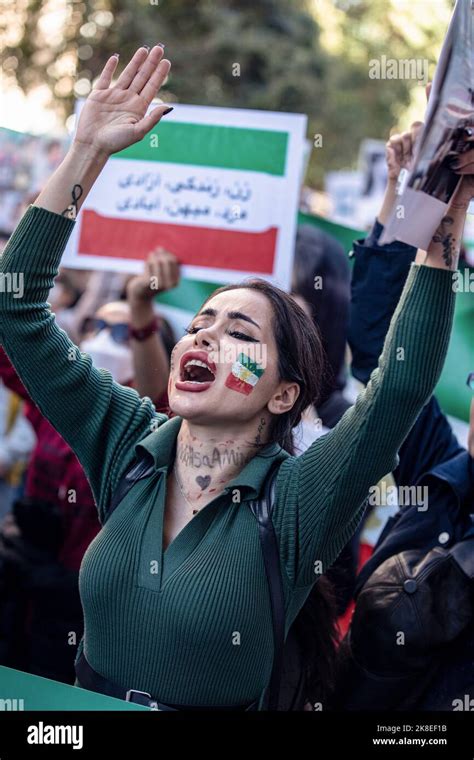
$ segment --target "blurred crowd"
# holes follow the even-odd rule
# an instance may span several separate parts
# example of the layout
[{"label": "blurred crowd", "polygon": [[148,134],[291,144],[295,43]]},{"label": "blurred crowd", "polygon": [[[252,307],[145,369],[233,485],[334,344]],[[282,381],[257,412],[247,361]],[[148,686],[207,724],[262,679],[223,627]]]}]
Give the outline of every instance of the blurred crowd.
[{"label": "blurred crowd", "polygon": [[[458,441],[435,398],[430,399],[399,453],[399,464],[378,491],[399,495],[395,500],[368,501],[364,521],[334,565],[316,585],[290,631],[286,644],[281,709],[319,709],[322,704],[338,709],[453,709],[453,701],[474,691],[474,596],[472,586],[474,515],[474,405],[471,417],[469,442]],[[0,349],[0,664],[73,684],[76,647],[83,633],[82,610],[78,590],[78,577],[83,554],[100,529],[91,489],[76,456],[31,400],[4,350]],[[377,221],[365,240],[354,243],[352,271],[345,251],[335,239],[311,225],[299,226],[296,237],[292,288],[293,296],[319,328],[328,360],[322,404],[307,409],[294,437],[296,451],[300,453],[338,423],[376,367],[386,333],[416,251],[405,244],[378,245],[382,227]],[[169,414],[166,388],[171,350],[178,337],[156,304],[155,359],[152,382],[142,346],[132,339],[130,325],[136,301],[131,294],[144,284],[151,267],[160,267],[173,258],[172,251],[152,250],[140,276],[62,269],[48,298],[59,325],[82,350],[90,354],[96,366],[108,369],[116,380],[151,398],[158,410]],[[401,489],[415,489],[429,486],[430,506],[425,513],[417,500],[400,500]],[[398,631],[404,631],[409,646],[388,646]],[[363,532],[376,525],[376,539],[368,543]],[[167,281],[167,289],[179,285],[179,266],[176,275]],[[467,379],[458,377],[460,389]],[[319,277],[324,287],[314,287]]]}]

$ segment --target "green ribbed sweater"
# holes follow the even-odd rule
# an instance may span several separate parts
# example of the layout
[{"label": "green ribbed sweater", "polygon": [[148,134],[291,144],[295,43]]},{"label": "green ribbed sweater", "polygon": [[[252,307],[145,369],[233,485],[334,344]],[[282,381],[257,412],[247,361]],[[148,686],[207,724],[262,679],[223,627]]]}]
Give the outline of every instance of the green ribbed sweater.
[{"label": "green ribbed sweater", "polygon": [[[369,487],[397,465],[397,451],[437,382],[446,354],[453,317],[454,297],[451,272],[413,264],[389,331],[379,365],[362,395],[332,431],[317,440],[300,458],[291,457],[273,444],[254,457],[220,495],[190,521],[166,550],[162,551],[163,515],[167,470],[172,465],[180,419],[157,414],[150,399],[114,382],[108,372],[97,369],[58,326],[46,300],[74,222],[40,208],[30,206],[0,259],[0,340],[35,403],[75,451],[89,479],[101,519],[117,483],[138,450],[147,450],[154,458],[155,474],[135,485],[86,551],[80,573],[80,589],[85,618],[84,653],[95,670],[125,687],[149,692],[161,701],[178,704],[225,705],[248,703],[259,697],[271,673],[273,650],[270,604],[256,522],[246,502],[257,495],[273,460],[281,459],[273,518],[279,544],[285,594],[287,631],[319,575],[331,565],[356,528]],[[7,291],[8,272],[24,276],[24,295],[20,299]],[[232,499],[233,489],[240,489],[241,504]]]}]

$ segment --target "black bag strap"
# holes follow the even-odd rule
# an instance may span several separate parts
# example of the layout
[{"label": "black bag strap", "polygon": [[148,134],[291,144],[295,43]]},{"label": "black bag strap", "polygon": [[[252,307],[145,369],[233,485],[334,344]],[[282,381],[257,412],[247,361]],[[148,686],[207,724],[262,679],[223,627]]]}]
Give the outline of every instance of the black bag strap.
[{"label": "black bag strap", "polygon": [[[271,516],[275,500],[275,483],[280,461],[272,466],[265,483],[263,497],[249,501],[249,506],[258,523],[259,536],[264,562],[271,603],[274,646],[274,657],[271,676],[264,700],[267,710],[277,710],[283,664],[285,617],[284,596],[278,545]],[[152,474],[154,468],[153,461],[147,457],[135,462],[120,480],[111,500],[110,506],[106,514],[107,520],[134,484],[139,480]]]},{"label": "black bag strap", "polygon": [[284,636],[285,632],[285,611],[283,586],[278,545],[274,528],[271,517],[275,501],[275,484],[280,462],[277,462],[271,469],[266,479],[263,497],[249,502],[250,507],[258,523],[259,536],[264,562],[271,603],[274,646],[274,656],[271,676],[266,692],[264,703],[267,710],[274,711],[278,710],[278,704],[283,664]]},{"label": "black bag strap", "polygon": [[154,463],[151,457],[144,457],[142,458],[136,458],[129,469],[121,478],[114,492],[108,509],[106,513],[104,522],[107,520],[128,492],[137,481],[150,475],[154,470]]}]

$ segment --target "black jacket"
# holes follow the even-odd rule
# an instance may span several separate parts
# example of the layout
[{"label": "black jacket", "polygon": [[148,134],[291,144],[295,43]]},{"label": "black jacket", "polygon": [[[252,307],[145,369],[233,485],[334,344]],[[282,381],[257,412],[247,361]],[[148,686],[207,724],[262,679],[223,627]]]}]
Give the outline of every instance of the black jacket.
[{"label": "black jacket", "polygon": [[[422,512],[412,506],[402,506],[397,515],[388,521],[378,541],[373,554],[357,577],[356,595],[376,568],[386,559],[408,549],[431,549],[437,546],[448,548],[458,542],[472,524],[471,514],[474,510],[474,461],[458,442],[436,399],[432,398],[422,411],[399,453],[399,463],[394,473],[397,486],[429,486],[429,508]],[[416,254],[416,249],[396,242],[384,247],[377,245],[383,227],[377,222],[367,240],[354,245],[353,299],[349,340],[353,356],[353,375],[363,383],[367,383],[380,355],[391,318],[400,297],[410,265]],[[415,703],[406,695],[411,709],[452,709],[453,700],[474,691],[474,620],[471,628],[453,645],[440,652],[438,667],[416,698]],[[364,708],[380,709],[379,695],[374,693],[374,703],[370,706],[366,687]],[[357,708],[357,689],[362,687],[355,678],[353,686],[354,694],[348,696],[351,706]],[[348,653],[343,646],[341,658]],[[459,378],[460,385],[465,378]]]}]

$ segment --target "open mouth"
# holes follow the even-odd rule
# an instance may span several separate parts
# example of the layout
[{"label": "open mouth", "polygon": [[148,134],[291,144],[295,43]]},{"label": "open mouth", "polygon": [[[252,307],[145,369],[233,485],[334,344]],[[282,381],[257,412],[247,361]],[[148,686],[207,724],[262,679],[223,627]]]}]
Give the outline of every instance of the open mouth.
[{"label": "open mouth", "polygon": [[198,360],[190,360],[185,365],[181,374],[181,380],[186,381],[199,383],[208,382],[212,382],[215,378],[215,376],[206,364]]},{"label": "open mouth", "polygon": [[211,383],[215,380],[216,372],[216,368],[214,364],[208,361],[205,352],[187,352],[182,358],[180,368],[180,382],[192,383],[197,385]]}]

